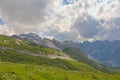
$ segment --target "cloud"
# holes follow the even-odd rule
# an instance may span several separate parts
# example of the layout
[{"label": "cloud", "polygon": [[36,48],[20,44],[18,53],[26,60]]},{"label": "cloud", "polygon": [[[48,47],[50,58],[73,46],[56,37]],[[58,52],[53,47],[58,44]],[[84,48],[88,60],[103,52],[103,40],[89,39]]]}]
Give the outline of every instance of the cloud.
[{"label": "cloud", "polygon": [[120,16],[119,18],[115,18],[113,21],[113,25],[117,28],[120,28]]},{"label": "cloud", "polygon": [[44,16],[46,15],[47,4],[48,6],[47,2],[48,4],[50,0],[43,0],[45,1],[41,0],[10,0],[12,1],[6,0],[0,0],[0,6],[1,14],[9,20],[9,21],[22,23],[27,24],[32,24],[38,22],[40,22],[44,20]]},{"label": "cloud", "polygon": [[79,17],[76,21],[74,25],[74,29],[75,27],[77,31],[78,30],[81,36],[87,38],[94,38],[92,37],[96,36],[97,32],[98,34],[101,29],[99,28],[100,26],[100,22],[96,20],[90,16],[85,16],[87,17],[80,17],[82,18]]},{"label": "cloud", "polygon": [[120,21],[120,1],[118,0],[90,0],[92,1],[86,0],[0,0],[0,17],[4,18],[4,19],[6,23],[3,28],[0,29],[0,33],[3,34],[17,34],[33,32],[38,34],[43,37],[56,38],[62,40],[73,40],[77,41],[92,40],[99,40],[97,39],[103,40],[107,39],[112,40],[113,38],[116,39],[120,39],[120,37],[115,37],[120,34],[120,28],[119,30],[120,24],[119,25]]},{"label": "cloud", "polygon": [[49,0],[9,0],[11,1],[7,0],[0,0],[0,14],[4,19],[5,17],[6,22],[10,29],[11,29],[16,33],[18,33],[34,31],[39,28],[37,28],[37,25],[42,23],[44,22],[46,17],[47,17],[47,11],[49,11],[48,8],[50,6],[49,3],[53,1]]},{"label": "cloud", "polygon": [[108,24],[109,24],[108,27],[109,25],[108,29],[106,29],[104,33],[107,33],[103,35],[106,35],[105,39],[114,40],[120,40],[120,36],[119,38],[120,32],[120,17],[116,18],[115,18],[109,21]]}]

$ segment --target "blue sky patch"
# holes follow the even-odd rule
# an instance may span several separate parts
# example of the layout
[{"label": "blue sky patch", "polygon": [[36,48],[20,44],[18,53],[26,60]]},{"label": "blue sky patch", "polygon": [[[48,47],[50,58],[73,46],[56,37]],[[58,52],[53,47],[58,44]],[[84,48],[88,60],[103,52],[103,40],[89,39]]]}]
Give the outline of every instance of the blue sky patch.
[{"label": "blue sky patch", "polygon": [[73,3],[79,1],[77,0],[63,0],[63,3],[64,5],[73,4]]},{"label": "blue sky patch", "polygon": [[0,18],[0,25],[4,25],[5,24],[4,20]]}]

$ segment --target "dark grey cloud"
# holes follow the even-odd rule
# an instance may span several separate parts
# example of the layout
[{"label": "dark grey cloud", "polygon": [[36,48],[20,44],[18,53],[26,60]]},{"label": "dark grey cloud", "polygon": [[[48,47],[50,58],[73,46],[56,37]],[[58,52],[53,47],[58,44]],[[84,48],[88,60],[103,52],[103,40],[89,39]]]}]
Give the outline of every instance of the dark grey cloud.
[{"label": "dark grey cloud", "polygon": [[113,21],[115,27],[120,28],[120,16],[119,18],[115,18]]},{"label": "dark grey cloud", "polygon": [[87,16],[86,18],[85,16],[85,20],[83,16],[81,19],[81,17],[77,19],[74,25],[74,28],[80,32],[78,33],[82,34],[80,35],[86,38],[92,38],[97,35],[97,32],[98,34],[101,29],[99,28],[100,26],[100,22],[96,20],[92,17],[91,16]]},{"label": "dark grey cloud", "polygon": [[113,19],[110,21],[111,23],[110,27],[111,26],[110,30],[108,30],[107,34],[108,32],[108,34],[106,38],[106,39],[113,40],[120,40],[120,36],[119,38],[120,34],[120,17],[118,18]]},{"label": "dark grey cloud", "polygon": [[98,39],[103,40],[120,40],[120,36],[119,38],[120,32],[120,18],[118,17],[119,18],[114,18],[110,20],[103,23],[104,24],[102,30],[95,36],[98,37]]},{"label": "dark grey cloud", "polygon": [[8,18],[6,19],[12,22],[16,22],[22,24],[29,24],[29,25],[34,23],[38,23],[39,21],[39,23],[44,20],[44,16],[46,15],[46,11],[48,10],[46,10],[48,6],[48,3],[50,3],[50,0],[0,0],[0,11],[3,17],[4,17]]},{"label": "dark grey cloud", "polygon": [[0,32],[0,33],[5,34],[6,34],[6,33],[10,35],[11,34],[18,34],[32,32],[36,32],[40,27],[40,29],[42,28],[38,25],[40,25],[47,20],[45,19],[48,15],[49,9],[52,5],[52,3],[53,5],[52,0],[0,0],[0,17],[1,15],[3,19],[4,18],[5,21],[7,26],[2,29],[3,30],[5,30]]},{"label": "dark grey cloud", "polygon": [[74,31],[67,32],[63,32],[56,35],[55,34],[55,38],[62,40],[66,40],[79,41],[78,36],[79,38],[79,33],[73,30]]},{"label": "dark grey cloud", "polygon": [[118,30],[117,28],[109,32],[108,37],[105,39],[112,40],[120,40],[120,36],[119,38],[120,34],[120,27]]}]

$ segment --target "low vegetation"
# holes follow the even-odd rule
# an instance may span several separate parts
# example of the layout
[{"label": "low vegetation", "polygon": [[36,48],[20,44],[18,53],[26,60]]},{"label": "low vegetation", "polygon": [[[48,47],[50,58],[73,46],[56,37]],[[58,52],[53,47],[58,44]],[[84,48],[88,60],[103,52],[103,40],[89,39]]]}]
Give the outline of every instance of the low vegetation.
[{"label": "low vegetation", "polygon": [[[87,64],[87,62],[84,56],[84,59],[83,56],[78,58],[78,54],[73,51],[70,50],[72,49],[65,49],[64,52],[63,52],[40,46],[36,44],[21,40],[12,38],[7,36],[0,36],[0,80],[120,80],[120,71],[117,69],[116,69],[118,72],[115,73],[105,72],[95,68],[96,67],[91,66],[89,60]],[[50,57],[36,56],[30,54],[35,54],[33,53],[37,54],[52,55],[56,54],[59,56],[67,56],[71,57],[71,60],[67,59],[62,59],[58,57],[54,59],[48,58]],[[25,52],[29,52],[29,54],[25,54]],[[73,57],[73,53],[75,54]]]}]

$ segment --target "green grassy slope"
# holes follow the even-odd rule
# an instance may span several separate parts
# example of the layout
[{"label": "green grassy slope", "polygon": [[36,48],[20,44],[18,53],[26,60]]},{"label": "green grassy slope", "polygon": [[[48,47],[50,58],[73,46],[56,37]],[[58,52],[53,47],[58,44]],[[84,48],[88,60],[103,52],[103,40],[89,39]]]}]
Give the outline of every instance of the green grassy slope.
[{"label": "green grassy slope", "polygon": [[68,70],[63,69],[55,67],[49,66],[33,65],[23,64],[19,64],[4,62],[0,62],[0,80],[120,80],[120,75],[118,74],[107,74],[96,70],[91,68],[88,67],[90,66],[86,66],[83,64],[81,64],[81,70],[78,71]]},{"label": "green grassy slope", "polygon": [[[72,64],[74,63],[70,63],[74,61],[72,60],[70,61],[68,60],[56,58],[57,59],[52,59],[47,57],[39,56],[34,56],[30,54],[42,54],[47,55],[45,56],[57,54],[59,56],[61,55],[66,57],[65,53],[61,52],[62,51],[55,50],[48,48],[44,48],[46,47],[39,46],[35,44],[31,43],[16,39],[6,36],[1,36],[0,39],[0,59],[1,61],[10,62],[19,63],[34,64],[39,64],[48,66],[49,65],[58,67],[68,69],[74,69],[72,70],[78,69],[77,67]],[[27,51],[27,55],[26,53]]]},{"label": "green grassy slope", "polygon": [[19,50],[23,50],[28,51],[32,53],[35,53],[40,54],[38,53],[42,54],[40,53],[44,54],[48,54],[46,53],[51,54],[65,54],[57,50],[55,50],[48,48],[40,46],[36,44],[30,42],[17,39],[7,36],[0,35],[0,47],[9,48],[7,49],[11,48],[9,49]]},{"label": "green grassy slope", "polygon": [[107,73],[111,72],[111,69],[108,67],[99,63],[92,60],[93,59],[89,59],[89,58],[87,55],[86,56],[84,51],[77,48],[69,47],[67,48],[66,48],[62,51],[66,53],[70,56],[70,57],[80,62],[82,62],[95,68],[96,69],[97,69],[104,72],[109,72]]},{"label": "green grassy slope", "polygon": [[[20,40],[16,39],[6,36],[0,36],[0,80],[120,80],[120,75],[118,70],[118,73],[105,73],[98,70],[88,65],[84,64],[84,62],[80,62],[75,59],[76,58],[70,59],[65,58],[67,59],[58,58],[58,56],[62,56],[67,57],[66,53],[48,48],[43,47],[36,44]],[[52,55],[56,54],[57,56],[57,58],[52,58],[40,56],[32,55],[30,54],[35,54],[33,53],[37,54]]]}]

